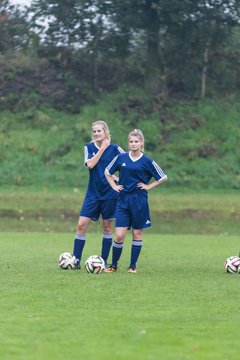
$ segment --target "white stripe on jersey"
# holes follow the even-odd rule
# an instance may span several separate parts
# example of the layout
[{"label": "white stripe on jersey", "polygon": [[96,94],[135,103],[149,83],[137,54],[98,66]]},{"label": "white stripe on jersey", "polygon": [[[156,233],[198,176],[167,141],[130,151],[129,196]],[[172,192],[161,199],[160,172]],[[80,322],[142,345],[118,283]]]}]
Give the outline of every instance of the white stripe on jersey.
[{"label": "white stripe on jersey", "polygon": [[117,148],[120,153],[125,153],[125,152],[119,145]]},{"label": "white stripe on jersey", "polygon": [[106,169],[108,172],[108,174],[110,169],[117,159],[118,156],[116,156],[109,164],[106,168]]},{"label": "white stripe on jersey", "polygon": [[84,162],[85,166],[88,159],[88,147],[86,146],[84,146]]},{"label": "white stripe on jersey", "polygon": [[166,175],[160,167],[155,161],[152,161],[152,164],[155,168],[160,177],[162,178],[166,177]]}]

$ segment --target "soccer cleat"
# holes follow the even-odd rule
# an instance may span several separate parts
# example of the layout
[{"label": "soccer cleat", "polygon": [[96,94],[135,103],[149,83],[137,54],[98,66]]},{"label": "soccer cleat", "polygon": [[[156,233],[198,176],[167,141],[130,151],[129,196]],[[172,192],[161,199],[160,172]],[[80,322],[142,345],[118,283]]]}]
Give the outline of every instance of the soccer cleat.
[{"label": "soccer cleat", "polygon": [[128,269],[128,273],[137,273],[137,272],[136,268],[133,268],[129,267]]},{"label": "soccer cleat", "polygon": [[80,270],[81,268],[80,262],[79,259],[77,259],[74,255],[73,258],[73,262],[72,260],[73,267],[71,267],[71,269],[76,270]]},{"label": "soccer cleat", "polygon": [[81,269],[81,265],[78,263],[79,264],[74,264],[74,268],[71,269],[75,270],[80,270]]},{"label": "soccer cleat", "polygon": [[117,271],[117,267],[111,265],[103,270],[105,271],[103,272],[112,273]]}]

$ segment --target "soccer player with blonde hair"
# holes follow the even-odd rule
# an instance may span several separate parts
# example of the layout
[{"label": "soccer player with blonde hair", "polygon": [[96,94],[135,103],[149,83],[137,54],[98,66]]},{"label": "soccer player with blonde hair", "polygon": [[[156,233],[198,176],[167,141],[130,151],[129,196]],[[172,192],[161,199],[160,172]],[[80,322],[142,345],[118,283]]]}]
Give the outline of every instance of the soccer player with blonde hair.
[{"label": "soccer player with blonde hair", "polygon": [[[118,262],[121,256],[124,242],[128,229],[132,228],[132,243],[130,263],[128,270],[129,273],[137,273],[137,263],[142,247],[142,237],[143,229],[150,227],[151,223],[148,199],[148,191],[158,186],[167,180],[167,176],[156,162],[144,154],[144,137],[142,131],[137,128],[130,132],[128,138],[129,152],[120,154],[113,159],[107,167],[105,171],[105,175],[113,190],[118,193],[118,197],[116,213],[115,232],[115,238],[112,249],[112,265],[105,269],[105,272],[117,272]],[[119,182],[115,184],[113,176],[117,170],[119,173]],[[152,182],[149,181],[153,178]]]},{"label": "soccer player with blonde hair", "polygon": [[[97,221],[101,215],[102,219],[102,227],[103,231],[101,255],[106,264],[112,243],[112,222],[115,217],[115,213],[117,198],[117,193],[110,186],[104,175],[104,171],[109,162],[119,154],[124,152],[119,145],[110,143],[111,138],[109,129],[106,123],[100,119],[92,123],[92,141],[84,145],[85,165],[89,170],[89,179],[88,186],[84,200],[80,212],[74,244],[73,252],[75,268],[79,269],[83,250],[85,245],[87,228],[91,220]],[[113,181],[118,179],[115,177]]]}]

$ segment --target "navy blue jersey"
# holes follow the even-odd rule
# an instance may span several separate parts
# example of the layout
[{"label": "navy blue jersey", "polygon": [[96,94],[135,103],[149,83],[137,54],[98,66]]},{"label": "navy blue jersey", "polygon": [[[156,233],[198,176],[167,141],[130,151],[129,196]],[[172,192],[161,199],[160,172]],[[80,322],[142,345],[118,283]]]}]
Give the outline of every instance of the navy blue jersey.
[{"label": "navy blue jersey", "polygon": [[[104,172],[106,167],[112,160],[115,157],[119,154],[125,152],[118,145],[114,144],[110,144],[105,150],[102,155],[97,164],[91,169],[89,169],[89,181],[87,190],[86,197],[93,200],[104,200],[111,199],[115,198],[117,194],[111,187],[105,177]],[[84,147],[84,155],[85,153],[84,160],[86,165],[87,160],[91,159],[97,153],[99,149],[94,142],[89,142]]]},{"label": "navy blue jersey", "polygon": [[145,191],[136,186],[140,182],[148,184],[152,177],[153,178],[158,181],[167,176],[160,167],[155,161],[143,154],[137,159],[131,158],[130,153],[122,153],[114,158],[111,163],[107,166],[107,170],[111,176],[117,171],[119,171],[119,184],[124,186],[124,189],[122,191],[129,193],[135,191]]}]

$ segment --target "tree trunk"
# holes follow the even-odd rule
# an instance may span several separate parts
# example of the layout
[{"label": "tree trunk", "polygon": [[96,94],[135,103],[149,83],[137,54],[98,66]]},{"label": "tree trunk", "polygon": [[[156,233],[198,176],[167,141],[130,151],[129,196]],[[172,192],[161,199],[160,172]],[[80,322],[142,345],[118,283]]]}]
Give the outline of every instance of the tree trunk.
[{"label": "tree trunk", "polygon": [[145,86],[150,90],[154,90],[154,88],[158,86],[161,76],[161,67],[159,46],[160,42],[160,21],[157,10],[153,6],[156,1],[151,1],[145,0],[145,20],[146,38],[147,36],[146,43],[146,49],[147,53],[146,60],[145,82]]},{"label": "tree trunk", "polygon": [[203,67],[202,72],[201,89],[201,99],[204,99],[206,94],[206,86],[207,74],[209,58],[209,41],[207,41],[205,45],[204,56]]}]

